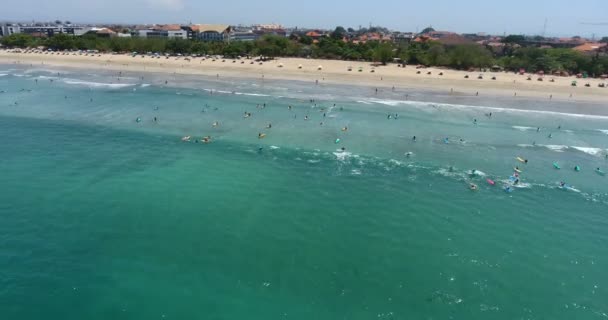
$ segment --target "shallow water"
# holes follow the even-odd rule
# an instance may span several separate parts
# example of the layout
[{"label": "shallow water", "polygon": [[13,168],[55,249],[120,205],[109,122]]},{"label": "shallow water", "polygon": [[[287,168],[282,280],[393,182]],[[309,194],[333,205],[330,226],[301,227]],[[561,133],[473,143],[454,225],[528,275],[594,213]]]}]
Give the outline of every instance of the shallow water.
[{"label": "shallow water", "polygon": [[[593,171],[597,166],[607,171],[608,119],[597,105],[468,97],[409,91],[405,88],[379,91],[357,87],[314,85],[303,83],[173,76],[165,86],[163,76],[126,74],[119,81],[116,74],[15,68],[0,65],[0,127],[0,191],[0,282],[0,309],[7,319],[207,318],[302,319],[419,319],[603,319],[608,314],[607,179]],[[521,170],[520,182],[511,194],[502,191],[517,165]],[[205,135],[213,139],[211,144],[193,143]],[[561,180],[573,187],[567,190],[557,188]],[[480,186],[477,192],[468,191],[470,182]],[[193,136],[191,143],[180,142],[182,136]],[[518,155],[529,160],[528,165],[516,161]],[[488,178],[497,182],[495,187],[484,182]]]}]

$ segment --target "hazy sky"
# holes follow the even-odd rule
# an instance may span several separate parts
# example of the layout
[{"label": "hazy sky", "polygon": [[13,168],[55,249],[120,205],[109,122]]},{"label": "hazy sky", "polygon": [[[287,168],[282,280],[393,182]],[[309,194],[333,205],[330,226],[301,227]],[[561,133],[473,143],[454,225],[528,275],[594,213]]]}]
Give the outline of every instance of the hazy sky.
[{"label": "hazy sky", "polygon": [[[67,0],[29,0],[25,1],[15,1],[3,6],[0,12],[0,20],[69,20],[75,22],[140,23],[188,23],[219,23],[232,24],[277,23],[289,26],[329,28],[338,25],[349,27],[366,26],[370,23],[402,31],[416,31],[430,25],[439,30],[447,30],[459,32],[486,32],[495,34],[510,33],[540,34],[547,18],[547,35],[559,35],[608,36],[608,0],[511,0],[507,1],[489,0],[437,0],[415,1],[393,0],[376,1],[312,0],[293,2],[282,0],[267,0],[263,1],[243,0],[212,1],[206,0],[97,0],[89,1]],[[583,23],[606,23],[603,25],[584,25]]]}]

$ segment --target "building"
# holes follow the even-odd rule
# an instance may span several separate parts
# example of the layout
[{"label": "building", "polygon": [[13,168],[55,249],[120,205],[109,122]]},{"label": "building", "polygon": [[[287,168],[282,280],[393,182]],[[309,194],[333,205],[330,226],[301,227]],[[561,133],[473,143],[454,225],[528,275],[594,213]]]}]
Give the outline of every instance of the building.
[{"label": "building", "polygon": [[179,25],[172,24],[174,25],[163,25],[145,26],[141,26],[137,28],[135,35],[144,38],[162,38],[185,39],[189,39],[189,32],[188,28],[184,28]]},{"label": "building", "polygon": [[230,41],[230,36],[232,29],[229,25],[202,24],[201,24],[191,25],[190,27],[194,33],[193,37],[199,40],[206,41]]},{"label": "building", "polygon": [[602,53],[604,54],[608,53],[608,44],[606,43],[587,43],[583,44],[573,48],[573,50],[586,54],[590,55],[594,55]]},{"label": "building", "polygon": [[80,36],[86,33],[92,29],[86,26],[66,25],[43,25],[39,24],[33,25],[25,25],[11,24],[9,25],[5,25],[0,27],[0,32],[2,36],[8,36],[17,33],[22,33],[31,35],[37,37],[51,37],[57,34],[67,34],[76,36]]}]

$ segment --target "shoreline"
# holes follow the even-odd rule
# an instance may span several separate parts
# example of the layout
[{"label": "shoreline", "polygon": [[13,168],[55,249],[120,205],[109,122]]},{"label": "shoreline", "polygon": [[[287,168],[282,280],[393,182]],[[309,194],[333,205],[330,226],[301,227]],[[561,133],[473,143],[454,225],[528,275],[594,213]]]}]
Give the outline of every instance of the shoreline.
[{"label": "shoreline", "polygon": [[[480,96],[513,97],[543,100],[582,102],[608,102],[608,88],[599,88],[598,84],[607,82],[600,79],[577,79],[573,77],[557,77],[545,76],[542,82],[537,80],[538,75],[522,75],[502,72],[469,72],[454,70],[433,68],[417,69],[413,66],[401,68],[391,64],[374,68],[367,62],[358,62],[293,58],[281,58],[260,64],[247,59],[204,60],[200,57],[188,60],[184,57],[156,58],[148,56],[134,56],[123,54],[110,54],[80,55],[52,53],[18,53],[0,49],[0,63],[4,64],[37,67],[44,66],[122,72],[173,74],[214,77],[229,77],[272,80],[292,80],[312,83],[347,85],[369,88],[400,89],[414,89],[434,91],[462,96]],[[570,83],[577,80],[578,86],[573,88]],[[483,80],[477,79],[478,75],[483,75]],[[592,87],[584,87],[587,82]],[[533,80],[525,80],[530,76]],[[553,78],[556,82],[548,82]],[[347,70],[352,66],[352,71]]]}]

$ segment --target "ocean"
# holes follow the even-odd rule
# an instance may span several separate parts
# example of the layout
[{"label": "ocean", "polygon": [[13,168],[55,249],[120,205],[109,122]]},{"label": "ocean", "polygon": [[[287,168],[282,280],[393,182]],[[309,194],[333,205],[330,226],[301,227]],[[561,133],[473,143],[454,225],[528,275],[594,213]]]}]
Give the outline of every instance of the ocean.
[{"label": "ocean", "polygon": [[608,171],[608,110],[605,105],[575,102],[474,96],[397,88],[373,88],[257,79],[121,73],[0,65],[0,314],[3,319],[541,319],[608,319],[608,183],[599,170]]}]

